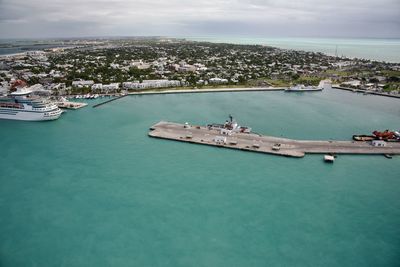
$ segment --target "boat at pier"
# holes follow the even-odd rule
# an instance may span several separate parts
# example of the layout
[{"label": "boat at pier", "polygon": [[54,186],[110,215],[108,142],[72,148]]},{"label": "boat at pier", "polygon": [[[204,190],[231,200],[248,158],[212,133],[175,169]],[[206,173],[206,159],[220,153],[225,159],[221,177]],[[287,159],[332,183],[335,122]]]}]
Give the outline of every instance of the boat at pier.
[{"label": "boat at pier", "polygon": [[398,131],[392,131],[386,130],[381,132],[379,131],[375,131],[371,134],[373,135],[353,135],[353,140],[358,141],[366,141],[379,140],[383,140],[389,142],[400,142],[400,132]]},{"label": "boat at pier", "polygon": [[17,91],[13,92],[7,96],[0,97],[0,119],[22,120],[29,121],[35,121],[54,120],[59,118],[62,113],[62,110],[58,108],[58,106],[52,103],[37,96],[33,96],[31,91],[25,88],[19,88]]},{"label": "boat at pier", "polygon": [[289,88],[285,89],[285,92],[298,92],[317,91],[321,91],[325,88],[331,88],[331,82],[327,80],[321,80],[318,86],[306,86],[302,84],[298,84]]},{"label": "boat at pier", "polygon": [[376,139],[376,137],[372,135],[353,135],[353,140],[358,141],[371,141]]},{"label": "boat at pier", "polygon": [[223,124],[218,124],[214,123],[212,124],[208,124],[207,127],[209,129],[214,129],[219,130],[223,129],[228,130],[232,132],[250,133],[251,132],[251,128],[246,126],[240,126],[236,121],[230,114],[229,116],[229,120],[225,120],[227,121]]}]

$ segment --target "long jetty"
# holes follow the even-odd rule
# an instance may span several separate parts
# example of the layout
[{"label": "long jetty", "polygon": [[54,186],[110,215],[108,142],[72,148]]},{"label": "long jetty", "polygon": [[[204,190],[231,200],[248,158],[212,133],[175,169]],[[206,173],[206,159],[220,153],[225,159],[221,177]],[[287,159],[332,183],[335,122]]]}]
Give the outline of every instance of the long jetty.
[{"label": "long jetty", "polygon": [[168,139],[177,141],[207,145],[263,153],[292,157],[304,157],[306,153],[313,154],[374,154],[391,155],[400,154],[400,142],[385,142],[386,146],[373,146],[371,142],[355,141],[324,141],[296,140],[250,133],[234,133],[231,135],[222,135],[221,131],[201,126],[191,126],[183,124],[161,121],[150,128],[149,137]]},{"label": "long jetty", "polygon": [[110,99],[100,103],[93,105],[93,108],[96,108],[100,106],[111,102],[122,98],[128,96],[128,94],[124,94],[126,95],[123,95],[116,97]]}]

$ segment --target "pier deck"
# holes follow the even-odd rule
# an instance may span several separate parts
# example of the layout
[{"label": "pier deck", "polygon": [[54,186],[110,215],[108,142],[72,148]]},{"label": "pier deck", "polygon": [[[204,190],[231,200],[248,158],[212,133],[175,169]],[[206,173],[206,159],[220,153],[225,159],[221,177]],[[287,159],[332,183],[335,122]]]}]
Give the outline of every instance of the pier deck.
[{"label": "pier deck", "polygon": [[[320,141],[298,140],[289,139],[270,136],[260,135],[252,133],[235,133],[229,136],[220,134],[219,130],[210,130],[206,127],[198,126],[192,126],[186,129],[183,124],[161,121],[150,128],[149,136],[152,137],[208,145],[271,154],[294,157],[304,157],[305,153],[316,154],[400,154],[400,142],[387,142],[385,147],[378,147],[372,146],[370,142],[348,141]],[[215,142],[215,136],[222,136],[226,137],[226,142],[221,144]],[[279,150],[276,150],[276,144],[280,144]],[[275,151],[273,148],[275,145]]]},{"label": "pier deck", "polygon": [[87,106],[87,103],[82,103],[66,101],[62,101],[60,102],[56,102],[56,103],[59,108],[70,109],[74,109],[74,110]]}]

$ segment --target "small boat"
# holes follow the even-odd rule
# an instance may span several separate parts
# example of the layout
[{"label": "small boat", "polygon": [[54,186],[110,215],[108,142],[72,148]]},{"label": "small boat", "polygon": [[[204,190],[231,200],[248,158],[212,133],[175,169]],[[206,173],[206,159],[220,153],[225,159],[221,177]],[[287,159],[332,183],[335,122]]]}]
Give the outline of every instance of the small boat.
[{"label": "small boat", "polygon": [[389,159],[392,159],[392,155],[388,154],[384,154],[385,157]]},{"label": "small boat", "polygon": [[353,140],[358,141],[371,141],[376,139],[376,137],[372,135],[353,135]]},{"label": "small boat", "polygon": [[328,163],[333,163],[335,161],[335,157],[332,155],[324,155],[324,161]]}]

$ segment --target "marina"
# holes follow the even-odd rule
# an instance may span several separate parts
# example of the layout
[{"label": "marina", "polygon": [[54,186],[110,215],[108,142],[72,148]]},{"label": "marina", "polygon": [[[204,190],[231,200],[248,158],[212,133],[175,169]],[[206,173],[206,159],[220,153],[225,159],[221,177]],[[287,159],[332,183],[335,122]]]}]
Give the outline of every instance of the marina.
[{"label": "marina", "polygon": [[[235,131],[235,128],[231,129],[226,127],[219,129],[211,127],[197,126],[192,126],[187,123],[183,124],[161,121],[150,128],[149,136],[152,137],[213,146],[277,155],[283,156],[300,158],[308,154],[374,154],[391,155],[400,154],[400,142],[386,142],[381,140],[376,142],[350,141],[331,141],[297,140],[271,136],[261,135],[253,133],[248,133],[240,131]],[[237,126],[239,130],[241,126]]]}]

